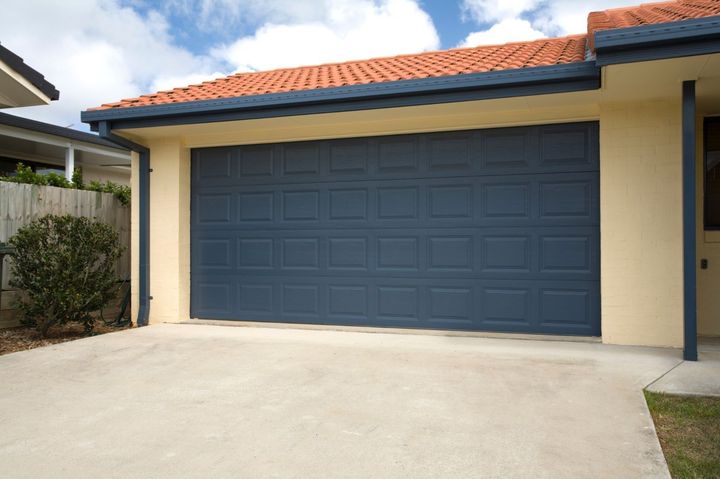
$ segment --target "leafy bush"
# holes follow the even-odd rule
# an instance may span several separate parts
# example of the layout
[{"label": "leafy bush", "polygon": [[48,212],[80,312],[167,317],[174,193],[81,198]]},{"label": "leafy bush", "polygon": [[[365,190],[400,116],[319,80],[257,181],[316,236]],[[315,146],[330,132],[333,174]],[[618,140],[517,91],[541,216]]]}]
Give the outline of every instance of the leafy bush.
[{"label": "leafy bush", "polygon": [[72,183],[76,189],[85,189],[84,181],[83,177],[82,168],[78,168],[80,167],[74,169],[72,176]]},{"label": "leafy bush", "polygon": [[91,181],[86,187],[87,190],[102,192],[107,193],[112,193],[120,202],[122,204],[126,206],[130,203],[131,195],[131,191],[129,186],[116,184],[110,181],[103,183],[96,181]]},{"label": "leafy bush", "polygon": [[18,162],[14,176],[4,176],[0,177],[0,181],[5,181],[18,183],[60,187],[94,191],[104,193],[111,193],[119,200],[122,205],[126,206],[130,204],[131,196],[131,190],[129,186],[122,185],[114,183],[108,180],[104,183],[96,181],[92,181],[87,185],[84,183],[82,171],[79,167],[75,169],[72,176],[72,181],[69,181],[63,176],[53,172],[46,174],[40,174],[33,172],[31,168]]},{"label": "leafy bush", "polygon": [[93,312],[100,310],[114,297],[117,277],[115,265],[123,250],[119,243],[118,235],[111,226],[81,217],[47,215],[21,228],[8,242],[17,249],[13,256],[11,285],[24,291],[26,297],[19,300],[19,308],[23,314],[23,323],[36,328],[42,337],[46,336],[50,327],[71,322],[83,323],[86,333],[91,333],[94,325]]}]

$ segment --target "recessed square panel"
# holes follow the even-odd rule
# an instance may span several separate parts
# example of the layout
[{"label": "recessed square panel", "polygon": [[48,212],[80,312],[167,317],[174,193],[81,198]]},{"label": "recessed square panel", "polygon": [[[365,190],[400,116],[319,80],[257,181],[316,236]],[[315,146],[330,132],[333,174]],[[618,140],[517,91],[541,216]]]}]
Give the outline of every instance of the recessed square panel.
[{"label": "recessed square panel", "polygon": [[530,267],[530,259],[529,238],[525,236],[512,236],[508,237],[483,237],[483,271],[509,272],[529,271]]},{"label": "recessed square panel", "polygon": [[329,192],[330,210],[330,219],[335,220],[359,220],[367,218],[367,202],[368,194],[366,190],[362,189],[350,189],[346,190],[332,190]]},{"label": "recessed square panel", "polygon": [[540,293],[541,321],[543,325],[554,325],[559,326],[568,325],[589,326],[591,323],[590,308],[590,296],[587,290],[569,289],[542,289]]},{"label": "recessed square panel", "polygon": [[413,287],[380,286],[377,291],[378,297],[378,316],[391,318],[404,319],[417,319],[418,313],[418,293],[417,288]]},{"label": "recessed square panel", "polygon": [[553,129],[549,131],[544,131],[541,135],[541,160],[543,164],[584,164],[589,162],[587,134],[584,130],[578,131],[576,128],[571,130]]},{"label": "recessed square panel", "polygon": [[525,218],[529,217],[529,184],[489,184],[484,187],[484,216],[490,218]]},{"label": "recessed square panel", "polygon": [[285,239],[282,241],[283,263],[283,267],[289,269],[317,269],[319,265],[318,260],[318,240],[314,238],[295,238],[293,239]]},{"label": "recessed square panel", "polygon": [[240,150],[239,167],[241,177],[273,176],[273,146],[258,146],[256,147],[248,147]]},{"label": "recessed square panel", "polygon": [[330,173],[363,173],[367,171],[367,144],[366,140],[345,140],[334,142],[330,147]]},{"label": "recessed square panel", "polygon": [[283,294],[282,299],[283,313],[310,314],[318,315],[319,311],[319,298],[318,287],[315,285],[306,285],[296,284],[298,285],[285,284],[282,289]]},{"label": "recessed square panel", "polygon": [[441,270],[472,271],[472,237],[434,237],[429,239],[429,267],[433,270]]},{"label": "recessed square panel", "polygon": [[504,323],[528,323],[530,319],[530,293],[527,289],[513,288],[485,288],[482,293],[481,303],[483,312],[482,317],[484,321],[501,324]]},{"label": "recessed square panel", "polygon": [[484,144],[482,160],[483,166],[489,168],[515,168],[524,166],[528,166],[526,155],[526,137],[525,133],[504,132],[487,132],[483,138]]},{"label": "recessed square panel", "polygon": [[471,165],[470,158],[470,133],[466,136],[450,136],[443,134],[429,137],[428,141],[430,145],[429,155],[430,154],[429,162],[431,169],[469,169]]},{"label": "recessed square panel", "polygon": [[246,221],[271,221],[273,218],[273,192],[258,192],[256,193],[240,193],[238,196],[238,207],[239,219],[241,222]]},{"label": "recessed square panel", "polygon": [[445,186],[431,187],[429,190],[429,201],[430,217],[435,218],[468,218],[472,217],[472,186]]},{"label": "recessed square panel", "polygon": [[414,237],[391,237],[387,238],[378,238],[378,250],[377,254],[378,262],[377,266],[378,270],[388,269],[391,270],[417,270],[419,266],[418,263],[418,239]]},{"label": "recessed square panel", "polygon": [[591,185],[589,180],[584,182],[565,182],[541,183],[540,188],[540,214],[544,217],[589,217],[591,209]]},{"label": "recessed square panel", "polygon": [[244,283],[239,285],[238,294],[238,306],[240,311],[244,313],[273,313],[273,284],[255,284],[257,283],[248,284]]},{"label": "recessed square panel", "polygon": [[219,239],[215,240],[211,239],[202,239],[197,241],[198,255],[198,262],[200,266],[207,268],[230,268],[230,240],[224,239]]},{"label": "recessed square panel", "polygon": [[329,287],[328,296],[328,310],[331,315],[348,316],[365,318],[367,315],[367,287],[359,285],[355,286],[337,285]]},{"label": "recessed square panel", "polygon": [[306,144],[290,144],[283,147],[283,175],[314,174],[320,173],[320,166],[319,145],[316,143],[310,143]]},{"label": "recessed square panel", "polygon": [[387,187],[383,188],[378,188],[378,218],[383,219],[416,219],[418,215],[418,191],[416,187]]},{"label": "recessed square panel", "polygon": [[541,238],[541,271],[550,271],[579,272],[585,273],[590,271],[590,249],[591,241],[589,237],[583,236],[571,236],[567,237],[557,236],[546,236]]},{"label": "recessed square panel", "polygon": [[332,269],[367,269],[367,242],[366,238],[330,238],[328,241],[329,245],[328,249],[329,253],[328,267]]},{"label": "recessed square panel", "polygon": [[200,179],[216,179],[229,178],[231,175],[231,166],[233,155],[233,150],[225,148],[210,148],[212,149],[198,150],[195,153],[195,160],[192,166],[197,169],[196,177]]},{"label": "recessed square panel", "polygon": [[198,289],[195,298],[196,303],[196,308],[202,311],[216,313],[227,313],[231,311],[232,304],[230,292],[230,284],[226,283],[205,283],[201,282],[193,286]]},{"label": "recessed square panel", "polygon": [[378,164],[379,170],[384,172],[405,171],[413,171],[418,169],[418,158],[416,146],[416,138],[393,138],[379,139],[379,153]]},{"label": "recessed square panel", "polygon": [[245,269],[271,269],[273,266],[273,240],[270,238],[244,238],[238,240],[238,260],[238,268]]},{"label": "recessed square panel", "polygon": [[430,301],[430,315],[431,319],[442,320],[463,321],[470,322],[472,319],[472,293],[470,289],[466,288],[430,288],[429,303]]},{"label": "recessed square panel", "polygon": [[319,220],[319,193],[316,191],[301,191],[297,192],[283,192],[283,219],[295,221],[308,220]]},{"label": "recessed square panel", "polygon": [[196,210],[198,218],[198,222],[202,224],[215,223],[230,223],[230,206],[231,194],[200,194],[196,196],[197,206]]}]

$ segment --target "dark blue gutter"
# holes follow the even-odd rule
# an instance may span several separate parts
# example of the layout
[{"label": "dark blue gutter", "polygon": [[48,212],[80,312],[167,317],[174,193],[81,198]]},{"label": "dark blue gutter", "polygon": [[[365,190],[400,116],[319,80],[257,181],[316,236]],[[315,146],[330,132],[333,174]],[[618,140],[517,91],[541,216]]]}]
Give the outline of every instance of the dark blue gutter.
[{"label": "dark blue gutter", "polygon": [[139,154],[139,190],[136,195],[139,206],[139,292],[138,311],[136,321],[137,326],[143,326],[148,325],[150,304],[149,283],[149,216],[150,210],[149,206],[150,186],[150,152],[148,148],[112,133],[110,126],[107,122],[100,122],[98,126],[99,136],[114,143]]},{"label": "dark blue gutter", "polygon": [[696,104],[695,81],[683,81],[682,90],[682,173],[683,191],[682,195],[683,203],[683,258],[684,294],[684,351],[683,356],[685,360],[697,361],[697,321],[696,278]]},{"label": "dark blue gutter", "polygon": [[720,52],[720,16],[617,29],[603,30],[595,33],[594,42],[596,57],[596,64],[600,66],[707,54]]},{"label": "dark blue gutter", "polygon": [[600,70],[592,61],[568,64],[409,80],[279,93],[128,108],[85,111],[81,113],[82,122],[90,123],[94,130],[101,121],[110,122],[113,129],[119,129],[238,120],[409,106],[578,91],[599,89],[600,85]]}]

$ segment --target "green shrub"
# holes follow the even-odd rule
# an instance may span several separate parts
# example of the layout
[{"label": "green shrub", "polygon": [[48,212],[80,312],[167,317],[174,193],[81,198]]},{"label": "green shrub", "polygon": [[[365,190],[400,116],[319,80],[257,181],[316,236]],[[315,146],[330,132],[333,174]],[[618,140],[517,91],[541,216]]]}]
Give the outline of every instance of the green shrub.
[{"label": "green shrub", "polygon": [[129,186],[120,185],[109,181],[103,183],[96,181],[92,181],[85,186],[87,190],[113,194],[121,203],[126,206],[130,203],[131,195],[131,191]]},{"label": "green shrub", "polygon": [[78,167],[74,169],[72,176],[72,185],[77,189],[85,189],[82,168]]},{"label": "green shrub", "polygon": [[47,185],[47,179],[44,175],[40,175],[32,171],[32,168],[26,166],[19,162],[16,167],[16,171],[14,176],[6,177],[2,177],[2,180],[17,183],[41,185]]},{"label": "green shrub", "polygon": [[94,191],[104,193],[111,193],[119,200],[122,205],[126,206],[130,204],[131,196],[131,190],[129,186],[122,185],[114,183],[108,180],[104,183],[93,181],[86,185],[84,182],[81,168],[76,168],[73,173],[71,182],[63,176],[53,172],[44,175],[33,172],[31,168],[20,163],[17,163],[16,172],[14,176],[6,176],[0,177],[0,181],[5,181],[18,183],[60,187]]},{"label": "green shrub", "polygon": [[44,177],[47,185],[56,187],[65,188],[71,188],[72,186],[70,182],[63,176],[53,172],[51,172],[44,175],[38,175]]},{"label": "green shrub", "polygon": [[95,325],[92,313],[102,309],[114,297],[117,277],[115,265],[123,250],[119,243],[118,235],[111,226],[81,217],[47,215],[21,228],[8,242],[17,249],[13,256],[11,285],[20,289],[26,293],[18,305],[23,314],[23,323],[36,328],[43,338],[52,326],[73,322],[82,323],[86,332],[90,333]]}]

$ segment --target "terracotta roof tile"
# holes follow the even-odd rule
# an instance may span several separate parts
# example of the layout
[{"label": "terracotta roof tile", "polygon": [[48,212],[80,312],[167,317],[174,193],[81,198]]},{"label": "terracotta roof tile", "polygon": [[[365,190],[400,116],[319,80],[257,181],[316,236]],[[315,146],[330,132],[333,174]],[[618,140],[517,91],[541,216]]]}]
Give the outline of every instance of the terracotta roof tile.
[{"label": "terracotta roof tile", "polygon": [[489,46],[455,49],[314,66],[280,69],[262,72],[238,73],[227,77],[179,88],[105,104],[93,110],[154,105],[295,91],[423,78],[436,77],[578,62],[585,60],[586,38],[584,34],[565,37]]},{"label": "terracotta roof tile", "polygon": [[587,40],[593,38],[595,31],[669,22],[720,15],[720,0],[677,0],[595,12],[588,15],[588,34],[523,42],[440,51],[303,67],[289,68],[260,72],[240,73],[218,79],[101,105],[93,110],[146,106],[307,90],[424,78],[437,77],[581,62],[586,59],[586,47],[593,48]]},{"label": "terracotta roof tile", "polygon": [[589,47],[593,48],[594,33],[601,30],[632,27],[644,25],[665,23],[720,15],[720,0],[677,0],[667,2],[649,3],[636,6],[611,9],[603,11],[590,13],[588,17],[588,25]]}]

